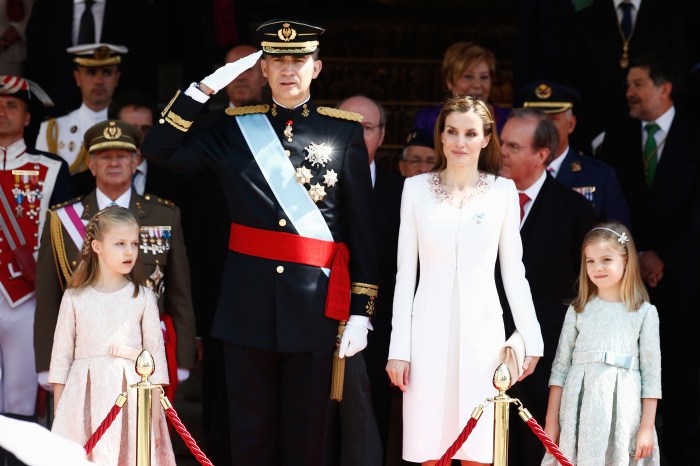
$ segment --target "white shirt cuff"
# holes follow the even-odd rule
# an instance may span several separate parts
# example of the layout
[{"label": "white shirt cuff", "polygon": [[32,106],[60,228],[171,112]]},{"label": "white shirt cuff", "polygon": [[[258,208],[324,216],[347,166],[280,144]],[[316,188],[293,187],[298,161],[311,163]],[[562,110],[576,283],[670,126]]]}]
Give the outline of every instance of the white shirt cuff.
[{"label": "white shirt cuff", "polygon": [[199,84],[194,82],[185,90],[184,94],[190,97],[196,101],[200,103],[206,103],[210,97],[199,89]]}]

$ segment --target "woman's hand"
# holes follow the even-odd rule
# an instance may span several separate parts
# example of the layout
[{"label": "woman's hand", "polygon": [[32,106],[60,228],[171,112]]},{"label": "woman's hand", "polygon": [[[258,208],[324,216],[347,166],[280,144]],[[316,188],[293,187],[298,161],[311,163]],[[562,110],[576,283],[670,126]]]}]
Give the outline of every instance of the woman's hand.
[{"label": "woman's hand", "polygon": [[523,373],[518,379],[518,381],[521,381],[534,372],[536,366],[540,358],[539,356],[526,356],[524,360],[523,367]]},{"label": "woman's hand", "polygon": [[637,439],[634,460],[637,461],[640,459],[650,456],[653,450],[654,446],[654,436],[652,427],[645,427],[643,426],[639,428],[637,435]]},{"label": "woman's hand", "polygon": [[392,384],[398,387],[403,392],[405,392],[408,384],[410,363],[402,360],[390,359],[387,364],[386,369]]}]

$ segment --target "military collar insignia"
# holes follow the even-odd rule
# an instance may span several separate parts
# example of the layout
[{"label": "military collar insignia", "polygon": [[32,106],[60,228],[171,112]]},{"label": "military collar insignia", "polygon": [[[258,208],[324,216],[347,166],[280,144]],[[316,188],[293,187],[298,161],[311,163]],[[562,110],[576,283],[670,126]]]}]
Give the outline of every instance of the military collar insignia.
[{"label": "military collar insignia", "polygon": [[304,158],[313,166],[323,166],[330,161],[332,152],[332,147],[324,143],[318,144],[312,142],[305,149],[308,155]]}]

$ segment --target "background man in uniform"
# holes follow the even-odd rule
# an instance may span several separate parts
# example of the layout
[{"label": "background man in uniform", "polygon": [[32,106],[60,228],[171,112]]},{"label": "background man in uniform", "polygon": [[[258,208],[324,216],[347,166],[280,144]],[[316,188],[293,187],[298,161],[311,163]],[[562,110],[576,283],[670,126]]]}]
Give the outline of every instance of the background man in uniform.
[{"label": "background man in uniform", "polygon": [[[503,158],[501,175],[513,180],[519,192],[521,211],[521,236],[523,244],[523,260],[544,342],[544,355],[537,370],[525,380],[516,384],[511,390],[511,396],[519,398],[536,419],[545,419],[550,372],[568,302],[576,296],[575,283],[580,273],[581,247],[583,238],[597,220],[591,203],[568,187],[552,178],[546,169],[558,147],[558,134],[555,126],[545,114],[532,109],[515,108],[508,118],[501,134],[501,149]],[[526,424],[517,416],[511,416],[509,457],[511,466],[530,465],[541,461],[545,449]],[[511,334],[515,328],[500,277],[500,270],[497,264],[497,284],[504,311],[504,321],[507,335]]]},{"label": "background man in uniform", "polygon": [[599,221],[619,221],[631,229],[629,210],[614,168],[601,160],[576,152],[570,145],[569,138],[576,128],[577,120],[574,114],[574,105],[581,100],[577,89],[559,83],[541,80],[530,84],[521,89],[519,99],[523,107],[536,109],[545,113],[554,123],[559,135],[559,145],[546,170],[558,181],[568,186],[592,202]]},{"label": "background man in uniform", "polygon": [[94,179],[87,171],[87,153],[82,144],[85,131],[92,126],[107,119],[107,112],[120,78],[120,66],[122,55],[128,53],[125,47],[108,44],[86,44],[68,48],[67,52],[74,55],[73,61],[75,65],[73,72],[73,76],[82,96],[81,106],[65,115],[42,122],[36,140],[36,148],[57,154],[69,164],[70,172],[74,177],[74,186],[77,194],[82,195],[86,194],[94,188]]},{"label": "background man in uniform", "polygon": [[[38,384],[33,358],[32,336],[35,311],[35,289],[37,268],[36,262],[37,238],[42,226],[46,212],[52,203],[67,200],[72,194],[67,164],[55,155],[28,149],[23,136],[25,128],[30,122],[30,104],[51,105],[51,99],[35,84],[20,76],[0,76],[0,150],[3,162],[0,168],[0,375],[0,414],[17,419],[36,420],[35,413]],[[7,456],[9,465],[22,465],[9,452]],[[5,464],[5,451],[0,448],[0,466]]]},{"label": "background man in uniform", "polygon": [[131,180],[137,164],[137,153],[142,134],[131,125],[117,120],[108,120],[87,129],[84,143],[89,153],[88,166],[96,182],[96,188],[87,195],[71,202],[57,205],[49,212],[42,232],[38,263],[37,280],[41,285],[37,292],[37,309],[34,327],[34,348],[40,383],[47,389],[51,387],[47,382],[55,327],[65,283],[77,265],[84,235],[84,227],[95,213],[113,203],[129,209],[137,218],[141,226],[139,263],[146,276],[146,283],[156,294],[163,323],[166,329],[165,338],[171,384],[167,395],[171,399],[178,380],[183,381],[189,376],[189,369],[194,365],[195,347],[195,322],[191,298],[189,268],[178,208],[169,201],[150,195],[140,196],[132,189]]},{"label": "background man in uniform", "polygon": [[437,157],[434,148],[434,137],[432,133],[423,129],[418,128],[414,128],[407,134],[406,143],[401,155],[401,159],[398,166],[401,174],[406,178],[431,171],[435,163]]},{"label": "background man in uniform", "polygon": [[229,405],[232,465],[321,465],[326,411],[330,386],[332,357],[339,322],[348,321],[340,340],[339,357],[352,356],[366,346],[367,330],[377,294],[377,275],[371,180],[359,115],[317,105],[311,99],[310,85],[323,68],[317,50],[322,28],[302,22],[273,20],[258,27],[264,56],[260,66],[273,95],[265,104],[226,110],[231,118],[204,130],[188,132],[194,119],[210,95],[224,88],[240,73],[257,63],[260,52],[224,66],[174,97],[145,141],[141,151],[148,160],[191,173],[206,170],[214,173],[223,187],[231,226],[229,248],[212,335],[223,340]]}]

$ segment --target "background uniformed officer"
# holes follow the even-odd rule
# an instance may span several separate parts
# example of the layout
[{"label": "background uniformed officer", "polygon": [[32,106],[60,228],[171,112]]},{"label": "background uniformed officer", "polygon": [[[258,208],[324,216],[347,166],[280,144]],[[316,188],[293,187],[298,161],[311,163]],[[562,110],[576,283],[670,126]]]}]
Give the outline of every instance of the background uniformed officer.
[{"label": "background uniformed officer", "polygon": [[538,81],[525,86],[519,93],[522,106],[537,109],[547,114],[554,124],[559,135],[559,145],[555,154],[547,169],[554,178],[573,189],[593,203],[598,218],[602,221],[619,221],[631,229],[629,209],[615,170],[611,165],[596,158],[579,153],[570,146],[570,137],[576,127],[577,121],[574,111],[575,103],[581,100],[577,90],[566,85],[550,81]]},{"label": "background uniformed officer", "polygon": [[36,140],[36,148],[60,155],[69,164],[70,172],[74,177],[76,193],[80,195],[88,194],[94,187],[94,181],[87,169],[87,153],[82,144],[85,131],[95,124],[107,120],[109,107],[120,78],[120,64],[123,56],[128,51],[126,47],[111,44],[93,43],[69,47],[66,51],[74,56],[73,60],[74,64],[73,76],[82,96],[81,106],[65,115],[42,122]]},{"label": "background uniformed officer", "polygon": [[[143,269],[147,285],[156,293],[162,320],[166,328],[165,338],[171,384],[168,397],[172,399],[174,383],[186,379],[194,363],[195,349],[195,323],[191,297],[189,268],[178,208],[169,201],[147,194],[141,197],[132,189],[131,180],[137,164],[137,151],[142,135],[135,127],[118,120],[108,120],[88,128],[84,143],[89,153],[87,164],[96,182],[96,188],[85,196],[53,208],[48,214],[43,230],[39,252],[37,279],[42,285],[37,292],[37,308],[34,329],[34,346],[40,383],[47,389],[51,387],[47,380],[55,327],[65,283],[77,265],[84,235],[84,227],[95,213],[108,206],[116,204],[129,209],[141,224],[139,264]],[[176,334],[176,349],[171,338]]]},{"label": "background uniformed officer", "polygon": [[[38,237],[45,214],[52,202],[64,201],[72,195],[67,164],[57,156],[27,148],[24,138],[24,130],[30,122],[30,104],[52,106],[51,100],[36,84],[20,76],[0,76],[0,151],[3,163],[0,167],[0,270],[0,414],[18,419],[34,421],[38,387],[31,342],[35,308],[35,283],[42,283],[36,277],[36,261]],[[20,464],[14,456],[7,454],[8,464],[12,466]],[[0,466],[5,464],[5,451],[0,448]]]},{"label": "background uniformed officer", "polygon": [[273,94],[264,104],[225,110],[230,117],[211,126],[189,132],[192,122],[210,95],[223,88],[259,60],[260,51],[222,67],[172,99],[140,148],[148,161],[191,173],[207,170],[215,174],[223,188],[231,231],[219,302],[211,334],[223,340],[229,407],[232,465],[321,465],[325,415],[331,379],[332,358],[339,320],[347,323],[339,345],[339,356],[351,356],[366,347],[369,321],[377,294],[377,271],[373,221],[373,194],[360,115],[317,105],[311,100],[311,83],[319,74],[323,64],[318,58],[320,27],[295,21],[273,20],[258,27],[264,54],[260,66]]}]

